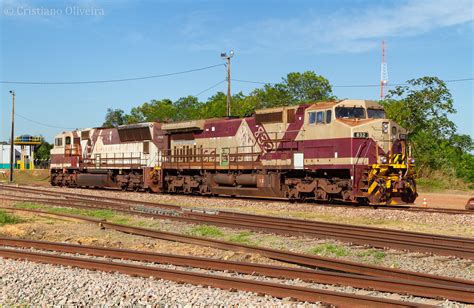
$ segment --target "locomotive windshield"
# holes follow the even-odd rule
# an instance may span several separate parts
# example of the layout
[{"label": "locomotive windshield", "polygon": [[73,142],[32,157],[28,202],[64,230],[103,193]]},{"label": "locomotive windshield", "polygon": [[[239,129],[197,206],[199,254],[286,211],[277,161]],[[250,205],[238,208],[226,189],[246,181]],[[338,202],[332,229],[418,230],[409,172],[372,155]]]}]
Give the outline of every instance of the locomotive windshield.
[{"label": "locomotive windshield", "polygon": [[336,118],[351,119],[357,118],[360,119],[365,119],[365,112],[364,108],[360,107],[336,107],[335,111],[336,117]]},{"label": "locomotive windshield", "polygon": [[368,118],[381,119],[386,118],[385,111],[382,109],[378,109],[370,108],[366,110],[368,111],[367,112]]}]

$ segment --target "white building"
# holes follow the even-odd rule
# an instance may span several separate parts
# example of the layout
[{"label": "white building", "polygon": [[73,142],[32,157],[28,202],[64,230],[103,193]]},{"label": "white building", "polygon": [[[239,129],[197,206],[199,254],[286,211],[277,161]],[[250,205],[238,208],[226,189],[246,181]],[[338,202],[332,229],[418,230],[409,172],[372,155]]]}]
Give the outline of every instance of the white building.
[{"label": "white building", "polygon": [[[10,145],[1,145],[0,143],[0,169],[9,169],[10,167]],[[21,153],[21,146],[19,145],[15,145],[14,148],[14,152],[15,158],[14,163],[16,163],[19,159],[20,161]],[[27,151],[31,151],[28,148]],[[32,154],[30,153],[29,153],[27,154]]]}]

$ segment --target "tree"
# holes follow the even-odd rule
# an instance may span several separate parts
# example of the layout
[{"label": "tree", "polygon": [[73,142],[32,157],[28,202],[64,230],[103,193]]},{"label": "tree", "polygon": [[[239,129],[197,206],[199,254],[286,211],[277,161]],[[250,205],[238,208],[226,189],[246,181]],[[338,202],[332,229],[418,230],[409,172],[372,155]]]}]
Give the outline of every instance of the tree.
[{"label": "tree", "polygon": [[282,78],[282,82],[274,84],[267,84],[262,87],[264,88],[255,89],[246,99],[253,104],[254,109],[286,106],[304,103],[312,103],[334,99],[332,92],[332,88],[328,80],[312,71],[307,71],[303,73],[293,72],[288,74],[286,78]]},{"label": "tree", "polygon": [[385,107],[388,116],[407,129],[412,134],[416,134],[422,130],[429,130],[438,138],[448,138],[453,135],[456,130],[456,126],[447,116],[456,112],[453,106],[453,100],[451,94],[443,81],[436,77],[421,77],[423,78],[414,79],[407,81],[410,86],[399,86],[394,89],[389,91],[386,100],[382,103]]},{"label": "tree", "polygon": [[[227,114],[227,96],[222,92],[218,92],[211,97],[203,104],[199,113],[200,117],[198,118],[216,118],[225,117]],[[240,92],[231,96],[231,116],[240,116],[251,115],[255,109],[254,106],[249,106],[249,102],[246,101],[247,97],[242,93]]]},{"label": "tree", "polygon": [[126,117],[123,110],[121,109],[114,109],[108,108],[106,114],[104,123],[101,126],[109,128],[113,127],[117,127],[121,125],[127,124]]},{"label": "tree", "polygon": [[296,72],[290,73],[283,80],[283,85],[285,90],[291,98],[294,104],[312,102],[325,101],[333,98],[332,93],[332,88],[328,80],[312,71],[307,71],[303,73]]},{"label": "tree", "polygon": [[132,108],[131,113],[126,117],[129,119],[129,123],[147,122],[160,121],[167,121],[174,120],[176,116],[176,109],[171,100],[167,99],[160,100],[153,100],[149,103],[145,103],[140,106]]},{"label": "tree", "polygon": [[53,147],[54,146],[43,139],[42,143],[39,146],[35,147],[34,152],[35,159],[39,160],[40,161],[46,161],[50,159],[50,152]]},{"label": "tree", "polygon": [[416,160],[418,172],[421,176],[429,174],[432,170],[439,170],[449,175],[456,175],[468,181],[474,181],[474,172],[472,168],[474,161],[473,155],[469,153],[473,150],[473,144],[470,136],[456,134],[456,124],[448,116],[456,112],[453,106],[453,100],[450,92],[445,83],[437,77],[423,77],[407,81],[408,86],[399,86],[389,92],[385,100],[381,102],[384,106],[388,117],[392,119],[407,129],[410,143],[413,147],[413,153]]},{"label": "tree", "polygon": [[198,119],[201,117],[201,109],[203,105],[198,99],[197,97],[193,96],[186,96],[188,97],[183,97],[179,99],[174,103],[174,107],[176,111],[175,115],[172,119],[178,121]]},{"label": "tree", "polygon": [[290,94],[287,89],[286,84],[278,83],[273,85],[267,84],[261,89],[256,89],[252,91],[248,98],[250,102],[253,102],[254,109],[267,108],[286,106],[291,105],[296,103],[296,101]]},{"label": "tree", "polygon": [[[307,71],[303,73],[289,73],[280,83],[264,85],[262,88],[254,90],[247,96],[240,92],[232,96],[231,103],[231,116],[250,116],[258,109],[292,105],[296,104],[321,101],[333,99],[332,89],[328,80],[312,71]],[[108,109],[103,127],[114,127],[125,124],[157,121],[161,122],[224,117],[226,116],[226,95],[222,92],[218,92],[205,102],[200,102],[197,97],[191,96],[183,97],[174,102],[168,99],[154,100],[132,108],[129,114],[125,114],[122,109]]]}]

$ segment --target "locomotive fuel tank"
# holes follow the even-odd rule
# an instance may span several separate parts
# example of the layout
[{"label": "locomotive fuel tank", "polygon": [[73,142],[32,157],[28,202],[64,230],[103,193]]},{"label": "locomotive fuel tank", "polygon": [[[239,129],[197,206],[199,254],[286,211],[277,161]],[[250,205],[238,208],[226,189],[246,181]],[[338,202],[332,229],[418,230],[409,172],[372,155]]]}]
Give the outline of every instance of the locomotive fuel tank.
[{"label": "locomotive fuel tank", "polygon": [[76,180],[77,186],[82,186],[101,187],[115,187],[116,185],[110,178],[108,174],[78,174]]},{"label": "locomotive fuel tank", "polygon": [[252,187],[256,187],[257,185],[257,175],[255,174],[241,174],[236,176],[236,182],[238,185]]},{"label": "locomotive fuel tank", "polygon": [[234,186],[235,184],[236,179],[235,175],[231,174],[216,174],[213,179],[218,184],[224,186]]}]

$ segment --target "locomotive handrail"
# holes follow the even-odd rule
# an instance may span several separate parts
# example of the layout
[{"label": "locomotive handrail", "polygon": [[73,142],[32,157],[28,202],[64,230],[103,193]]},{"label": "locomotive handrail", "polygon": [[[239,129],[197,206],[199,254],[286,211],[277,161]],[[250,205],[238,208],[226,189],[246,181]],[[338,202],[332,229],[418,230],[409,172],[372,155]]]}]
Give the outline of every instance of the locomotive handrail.
[{"label": "locomotive handrail", "polygon": [[[231,147],[227,148],[229,153],[217,153],[218,149],[216,148],[192,148],[168,149],[162,152],[162,157],[161,162],[170,166],[178,168],[195,166],[200,165],[203,169],[205,164],[213,164],[214,168],[227,166],[229,169],[234,165],[238,168],[239,165],[245,165],[252,164],[252,167],[262,153],[255,151],[255,145],[250,146]],[[225,161],[226,165],[221,165],[225,162],[220,159],[223,154],[227,154],[228,160]]]},{"label": "locomotive handrail", "polygon": [[97,156],[83,159],[83,162],[86,166],[99,168],[106,167],[127,167],[146,166],[148,159],[142,157],[142,152],[131,152],[127,153],[123,152],[124,153],[113,153],[113,155],[108,153],[100,154],[96,154]]},{"label": "locomotive handrail", "polygon": [[[362,146],[363,146],[367,144],[367,139],[362,143],[360,144],[358,150],[356,154],[356,161],[354,165],[355,167],[358,163],[359,159],[361,156],[360,157]],[[369,142],[369,146],[368,144],[366,154],[367,156],[368,150],[372,141],[370,138]],[[366,157],[365,155],[364,157]]]}]

